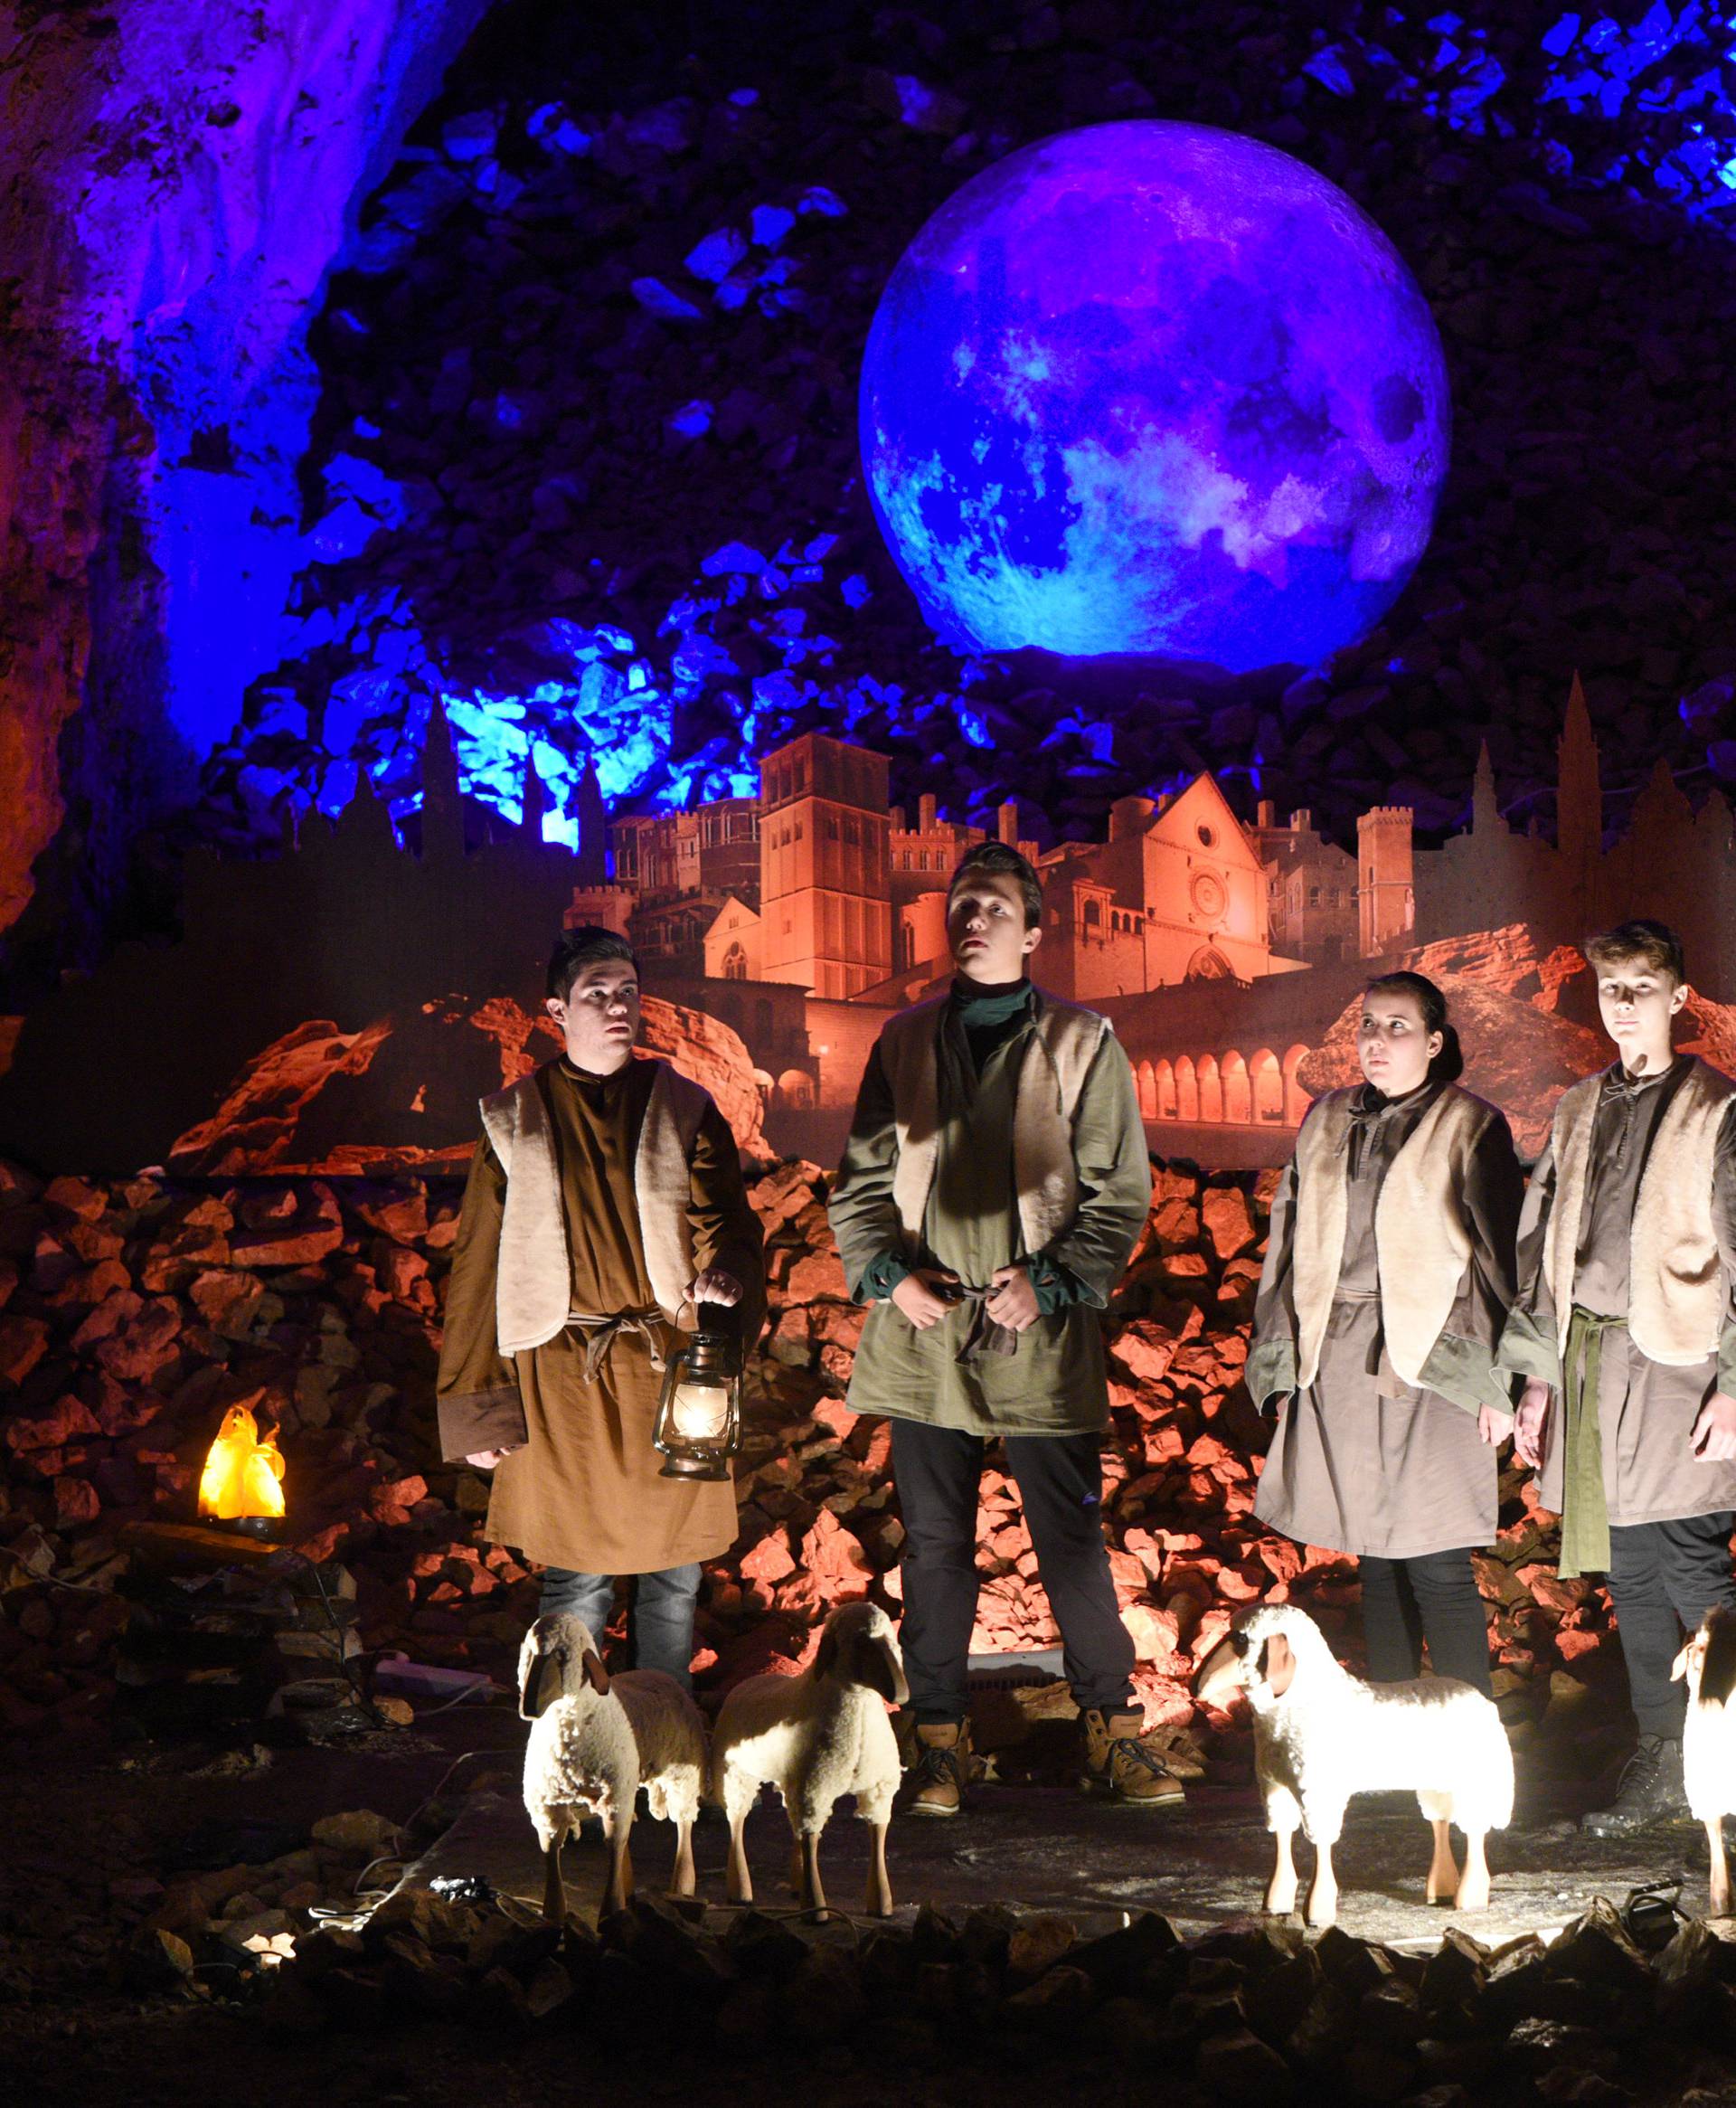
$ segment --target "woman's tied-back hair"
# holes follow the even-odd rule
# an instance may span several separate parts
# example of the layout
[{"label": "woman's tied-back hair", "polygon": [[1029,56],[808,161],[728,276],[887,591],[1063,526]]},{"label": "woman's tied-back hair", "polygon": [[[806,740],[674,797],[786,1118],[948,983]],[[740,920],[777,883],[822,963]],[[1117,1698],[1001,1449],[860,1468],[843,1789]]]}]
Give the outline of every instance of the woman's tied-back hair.
[{"label": "woman's tied-back hair", "polygon": [[948,904],[953,892],[968,877],[976,874],[1013,877],[1017,883],[1024,903],[1025,928],[1041,927],[1043,913],[1043,893],[1041,881],[1033,865],[1018,849],[998,840],[987,840],[974,846],[966,853],[952,874],[948,889]]},{"label": "woman's tied-back hair", "polygon": [[1427,1079],[1430,1083],[1454,1082],[1463,1073],[1465,1063],[1457,1031],[1448,1020],[1447,997],[1436,984],[1421,974],[1401,969],[1377,977],[1365,987],[1364,997],[1379,991],[1408,993],[1418,1005],[1426,1034],[1440,1033],[1443,1045],[1429,1063]]},{"label": "woman's tied-back hair", "polygon": [[624,961],[637,969],[637,962],[630,942],[618,932],[599,925],[584,925],[562,931],[552,950],[547,972],[547,993],[550,997],[565,1003],[574,980],[584,967],[609,960]]},{"label": "woman's tied-back hair", "polygon": [[1684,949],[1677,932],[1661,922],[1644,918],[1628,921],[1588,941],[1583,949],[1590,965],[1599,974],[1611,967],[1640,960],[1656,974],[1668,974],[1678,987],[1686,981]]}]

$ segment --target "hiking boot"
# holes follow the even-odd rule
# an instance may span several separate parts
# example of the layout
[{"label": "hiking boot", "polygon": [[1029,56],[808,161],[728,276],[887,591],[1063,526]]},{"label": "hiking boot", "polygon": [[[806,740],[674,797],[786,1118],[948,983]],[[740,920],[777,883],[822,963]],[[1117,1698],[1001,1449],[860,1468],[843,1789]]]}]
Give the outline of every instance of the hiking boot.
[{"label": "hiking boot", "polygon": [[971,1754],[967,1722],[939,1725],[918,1724],[915,1730],[915,1755],[901,1785],[900,1802],[901,1811],[911,1816],[948,1818],[960,1814]]},{"label": "hiking boot", "polygon": [[1581,1820],[1582,1829],[1599,1838],[1619,1838],[1634,1834],[1654,1824],[1691,1819],[1684,1789],[1682,1740],[1644,1734],[1619,1777],[1615,1801],[1608,1808],[1589,1812]]},{"label": "hiking boot", "polygon": [[1086,1791],[1101,1793],[1124,1805],[1148,1808],[1177,1805],[1184,1799],[1184,1788],[1143,1731],[1143,1714],[1137,1710],[1110,1714],[1094,1709],[1081,1713],[1083,1745],[1080,1785]]}]

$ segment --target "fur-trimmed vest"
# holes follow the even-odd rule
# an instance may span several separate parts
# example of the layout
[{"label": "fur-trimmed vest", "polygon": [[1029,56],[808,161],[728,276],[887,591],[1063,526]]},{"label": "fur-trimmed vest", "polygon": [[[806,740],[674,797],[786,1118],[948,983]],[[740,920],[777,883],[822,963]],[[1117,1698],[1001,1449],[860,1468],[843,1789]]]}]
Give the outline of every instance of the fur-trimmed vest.
[{"label": "fur-trimmed vest", "polygon": [[[542,1346],[564,1329],[571,1311],[571,1262],[555,1142],[538,1072],[480,1101],[484,1129],[506,1176],[496,1287],[496,1328],[500,1351],[508,1355]],[[634,1185],[646,1267],[657,1306],[672,1325],[693,1271],[690,1221],[692,1154],[701,1121],[712,1101],[704,1089],[658,1060],[637,1149]]]},{"label": "fur-trimmed vest", "polygon": [[[1012,1140],[1018,1211],[1026,1253],[1041,1253],[1071,1224],[1080,1197],[1071,1127],[1086,1078],[1110,1026],[1106,1017],[1041,993],[1036,996],[1033,1038],[1018,1075]],[[879,1040],[882,1059],[892,1096],[899,1153],[892,1188],[902,1227],[913,1243],[920,1243],[937,1163],[940,1120],[937,1035],[947,995],[916,1006],[887,1023]]]},{"label": "fur-trimmed vest", "polygon": [[[1693,1366],[1718,1351],[1727,1295],[1711,1205],[1718,1135],[1736,1092],[1736,1081],[1693,1056],[1691,1071],[1677,1086],[1657,1125],[1639,1184],[1631,1229],[1629,1332],[1646,1358],[1668,1366]],[[1590,1159],[1602,1082],[1601,1073],[1571,1086],[1556,1106],[1552,1132],[1557,1184],[1544,1238],[1543,1271],[1553,1296],[1560,1346],[1564,1349],[1571,1310],[1580,1224],[1589,1182]]]},{"label": "fur-trimmed vest", "polygon": [[[1497,1111],[1493,1106],[1449,1082],[1423,1114],[1387,1169],[1375,1206],[1374,1228],[1382,1331],[1393,1370],[1413,1386],[1448,1320],[1465,1277],[1473,1243],[1460,1198],[1477,1143]],[[1297,1331],[1297,1383],[1305,1387],[1315,1380],[1340,1271],[1347,1222],[1347,1148],[1354,1089],[1326,1093],[1311,1109],[1301,1128],[1296,1152],[1297,1192],[1292,1282]]]}]

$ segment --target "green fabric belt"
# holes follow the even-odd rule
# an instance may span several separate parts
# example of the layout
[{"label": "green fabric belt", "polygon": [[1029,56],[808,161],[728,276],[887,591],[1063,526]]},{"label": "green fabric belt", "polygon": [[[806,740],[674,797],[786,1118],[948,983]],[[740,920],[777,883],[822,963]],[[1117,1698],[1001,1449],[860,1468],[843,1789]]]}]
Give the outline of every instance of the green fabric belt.
[{"label": "green fabric belt", "polygon": [[1609,1571],[1610,1537],[1602,1460],[1599,1410],[1601,1345],[1604,1333],[1625,1325],[1627,1319],[1597,1315],[1575,1305],[1571,1310],[1563,1356],[1564,1432],[1563,1510],[1559,1572],[1562,1579]]}]

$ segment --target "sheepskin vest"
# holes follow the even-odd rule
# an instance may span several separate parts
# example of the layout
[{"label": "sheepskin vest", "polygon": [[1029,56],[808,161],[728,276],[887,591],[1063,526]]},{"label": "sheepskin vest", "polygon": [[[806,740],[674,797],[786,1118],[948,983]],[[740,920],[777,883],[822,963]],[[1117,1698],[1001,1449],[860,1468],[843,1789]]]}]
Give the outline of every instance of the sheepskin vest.
[{"label": "sheepskin vest", "polygon": [[[1639,1184],[1631,1232],[1628,1328],[1634,1342],[1649,1360],[1669,1366],[1693,1366],[1717,1351],[1725,1306],[1725,1287],[1711,1206],[1718,1134],[1736,1092],[1736,1081],[1692,1056],[1692,1068],[1675,1090],[1658,1123]],[[1545,1234],[1543,1271],[1553,1295],[1560,1345],[1564,1351],[1572,1306],[1581,1216],[1588,1189],[1590,1154],[1603,1077],[1599,1073],[1571,1086],[1555,1109],[1552,1132],[1557,1186]]]},{"label": "sheepskin vest", "polygon": [[[1079,1190],[1071,1127],[1084,1082],[1110,1024],[1096,1013],[1037,995],[1034,1031],[1017,1080],[1013,1142],[1018,1215],[1027,1253],[1044,1250],[1071,1225],[1077,1209]],[[939,1153],[939,1109],[937,1035],[948,996],[915,1006],[890,1022],[880,1035],[882,1059],[892,1095],[898,1150],[892,1191],[902,1227],[914,1243],[920,1239]]]},{"label": "sheepskin vest", "polygon": [[[506,1176],[496,1286],[496,1323],[499,1349],[508,1355],[544,1345],[565,1328],[571,1313],[571,1262],[555,1143],[548,1107],[535,1073],[481,1101],[483,1126]],[[634,1184],[643,1252],[656,1305],[672,1325],[693,1272],[690,1222],[691,1158],[701,1120],[711,1101],[705,1090],[660,1061],[646,1110],[636,1157]]]},{"label": "sheepskin vest", "polygon": [[[1414,1385],[1456,1303],[1473,1245],[1461,1199],[1474,1150],[1496,1110],[1455,1085],[1448,1084],[1426,1111],[1386,1171],[1375,1208],[1374,1229],[1383,1334],[1392,1367],[1404,1383]],[[1354,1091],[1342,1089],[1323,1096],[1303,1123],[1297,1148],[1297,1196],[1293,1263],[1293,1292],[1297,1328],[1297,1381],[1304,1386],[1315,1381],[1342,1262],[1347,1219],[1347,1147]]]}]

